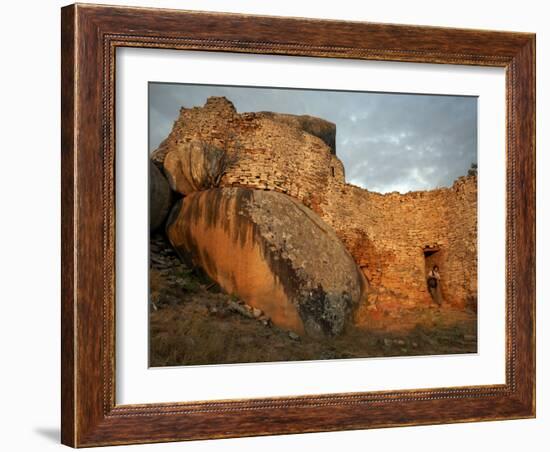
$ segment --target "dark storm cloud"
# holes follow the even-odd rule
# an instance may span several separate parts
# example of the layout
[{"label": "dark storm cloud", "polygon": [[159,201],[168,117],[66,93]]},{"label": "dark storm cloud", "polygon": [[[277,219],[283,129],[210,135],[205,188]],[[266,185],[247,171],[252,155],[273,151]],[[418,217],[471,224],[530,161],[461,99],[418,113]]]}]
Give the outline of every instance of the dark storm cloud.
[{"label": "dark storm cloud", "polygon": [[150,139],[149,148],[152,152],[169,133],[181,107],[203,106],[209,96],[224,96],[231,100],[239,112],[268,110],[278,112],[317,116],[336,123],[337,128],[337,154],[344,164],[347,182],[378,192],[422,190],[451,185],[456,178],[466,174],[471,164],[477,162],[477,99],[472,97],[345,92],[339,91],[326,91],[163,84],[150,84],[149,92],[150,106]]}]

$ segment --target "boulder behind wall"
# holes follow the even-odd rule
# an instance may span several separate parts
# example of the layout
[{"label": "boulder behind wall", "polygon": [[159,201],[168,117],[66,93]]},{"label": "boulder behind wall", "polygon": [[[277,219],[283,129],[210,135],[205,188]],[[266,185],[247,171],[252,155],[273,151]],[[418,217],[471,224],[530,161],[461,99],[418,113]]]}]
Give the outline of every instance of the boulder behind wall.
[{"label": "boulder behind wall", "polygon": [[296,127],[308,133],[321,139],[330,149],[332,154],[336,155],[336,124],[318,117],[307,115],[296,115],[264,111],[258,113],[258,116],[267,117],[275,121]]},{"label": "boulder behind wall", "polygon": [[280,193],[242,188],[219,188],[190,194],[175,206],[168,222],[167,231],[171,243],[180,254],[201,268],[228,293],[236,295],[248,304],[265,312],[275,324],[283,328],[315,336],[333,336],[342,333],[350,321],[354,309],[366,294],[366,282],[361,272],[332,229],[312,211],[289,196]]},{"label": "boulder behind wall", "polygon": [[149,190],[150,196],[149,205],[150,227],[151,232],[160,227],[164,222],[170,210],[172,199],[172,195],[167,180],[157,166],[151,162],[149,162],[150,185]]}]

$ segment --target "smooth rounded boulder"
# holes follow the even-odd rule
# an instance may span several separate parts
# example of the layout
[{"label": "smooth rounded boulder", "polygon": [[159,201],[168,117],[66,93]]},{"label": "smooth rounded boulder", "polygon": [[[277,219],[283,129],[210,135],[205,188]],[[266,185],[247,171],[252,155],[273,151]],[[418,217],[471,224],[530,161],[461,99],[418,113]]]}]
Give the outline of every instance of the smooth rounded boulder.
[{"label": "smooth rounded boulder", "polygon": [[201,140],[193,140],[188,142],[176,143],[166,155],[163,162],[164,170],[167,176],[171,189],[183,195],[187,195],[193,192],[215,187],[218,185],[226,165],[227,159],[226,153],[222,150]]},{"label": "smooth rounded boulder", "polygon": [[334,336],[342,333],[351,321],[353,310],[366,296],[367,284],[362,273],[333,230],[312,211],[291,197],[281,193],[243,188],[219,188],[193,193],[178,202],[171,214],[167,224],[167,234],[173,246],[183,258],[200,267],[229,294],[234,294],[248,304],[263,311],[278,327],[313,336]]},{"label": "smooth rounded boulder", "polygon": [[150,192],[149,209],[150,231],[152,232],[159,228],[164,222],[170,210],[172,199],[172,195],[167,180],[157,166],[151,162],[149,162],[149,173],[150,181],[149,194]]}]

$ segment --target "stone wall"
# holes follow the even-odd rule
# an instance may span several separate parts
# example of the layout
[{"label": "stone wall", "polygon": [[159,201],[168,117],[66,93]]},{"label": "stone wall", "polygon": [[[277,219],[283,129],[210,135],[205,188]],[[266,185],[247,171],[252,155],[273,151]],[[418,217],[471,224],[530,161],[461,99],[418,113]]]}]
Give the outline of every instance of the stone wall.
[{"label": "stone wall", "polygon": [[223,149],[232,156],[232,162],[221,181],[221,186],[244,187],[277,191],[294,197],[319,214],[335,231],[364,273],[370,284],[369,295],[370,308],[390,310],[431,304],[426,281],[426,266],[438,265],[440,269],[442,294],[446,304],[462,307],[476,299],[477,289],[477,180],[475,176],[459,178],[452,187],[420,192],[379,194],[345,183],[344,167],[336,155],[332,141],[336,131],[330,132],[331,123],[317,118],[306,117],[293,121],[291,116],[268,113],[238,113],[226,98],[209,98],[203,108],[182,109],[170,135],[153,155],[153,160],[161,166],[165,154],[179,143],[199,139]]},{"label": "stone wall", "polygon": [[[277,115],[267,112],[238,114],[232,104],[226,98],[210,97],[203,108],[182,108],[171,133],[153,154],[151,159],[158,164],[162,163],[167,152],[182,143],[199,139],[218,148],[226,150],[231,156],[232,165],[223,177],[222,186],[236,186],[278,191],[299,199],[309,207],[317,201],[320,187],[326,187],[330,181],[332,167],[339,177],[343,178],[343,165],[323,139],[311,134],[300,128],[300,121],[293,122],[289,119],[292,115]],[[309,131],[314,120],[326,126],[327,121],[306,116]]]},{"label": "stone wall", "polygon": [[477,293],[477,181],[475,177],[465,177],[456,181],[452,187],[420,192],[377,194],[345,183],[336,183],[331,186],[319,206],[322,218],[333,227],[367,277],[370,284],[370,302],[387,309],[431,303],[426,283],[426,274],[435,263],[439,266],[441,277],[441,289],[445,303],[462,307],[475,298]]}]

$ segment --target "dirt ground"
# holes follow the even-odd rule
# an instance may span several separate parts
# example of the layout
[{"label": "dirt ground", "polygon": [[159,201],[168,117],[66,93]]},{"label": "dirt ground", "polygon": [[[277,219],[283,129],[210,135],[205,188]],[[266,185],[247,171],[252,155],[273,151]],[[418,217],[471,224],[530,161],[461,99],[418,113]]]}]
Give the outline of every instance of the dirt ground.
[{"label": "dirt ground", "polygon": [[297,336],[275,326],[263,316],[255,316],[240,300],[221,292],[217,286],[181,262],[161,235],[156,235],[151,242],[150,287],[151,291],[149,364],[154,367],[167,366],[308,360],[470,353],[477,352],[477,317],[474,312],[454,309],[449,307],[429,307],[374,314],[360,327],[351,327],[341,336],[323,340]]}]

